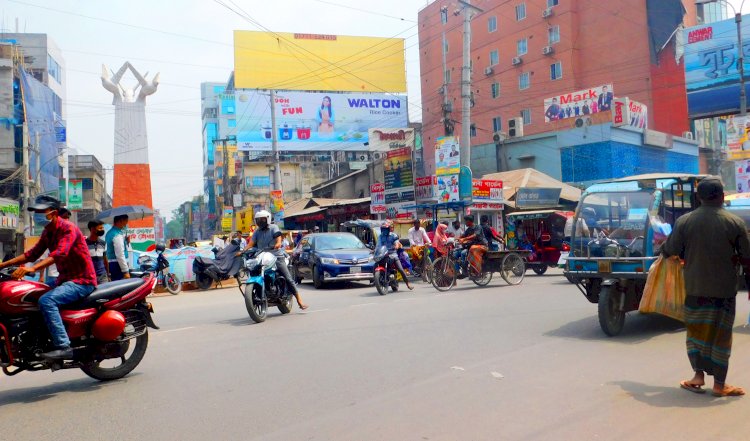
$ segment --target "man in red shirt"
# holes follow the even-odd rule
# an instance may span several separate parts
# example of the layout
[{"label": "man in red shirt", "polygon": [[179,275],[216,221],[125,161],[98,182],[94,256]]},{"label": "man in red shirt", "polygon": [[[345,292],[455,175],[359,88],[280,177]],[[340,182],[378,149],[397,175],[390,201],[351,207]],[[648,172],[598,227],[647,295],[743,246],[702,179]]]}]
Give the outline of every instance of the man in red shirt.
[{"label": "man in red shirt", "polygon": [[59,274],[56,287],[40,297],[38,305],[50,332],[55,349],[42,355],[50,359],[72,359],[73,351],[59,311],[60,306],[78,301],[90,295],[96,287],[97,279],[84,237],[80,229],[69,221],[59,216],[60,202],[52,197],[41,194],[27,210],[43,214],[49,222],[45,227],[38,243],[24,254],[0,264],[0,268],[34,262],[49,248],[50,253],[48,257],[37,263],[32,267],[19,266],[13,274],[14,279],[21,279],[28,274],[40,271],[53,264],[57,266]]}]

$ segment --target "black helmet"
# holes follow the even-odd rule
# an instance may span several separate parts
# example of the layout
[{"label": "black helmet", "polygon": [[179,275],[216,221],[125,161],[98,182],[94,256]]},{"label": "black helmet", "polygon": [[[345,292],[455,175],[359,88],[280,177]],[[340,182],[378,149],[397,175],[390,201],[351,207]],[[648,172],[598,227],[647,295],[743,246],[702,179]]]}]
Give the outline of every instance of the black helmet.
[{"label": "black helmet", "polygon": [[156,246],[156,251],[159,252],[164,252],[166,248],[165,244],[163,243],[158,243]]},{"label": "black helmet", "polygon": [[30,204],[27,208],[28,211],[43,212],[48,209],[51,208],[56,210],[60,210],[60,202],[59,200],[47,195],[40,195],[36,197],[34,202]]}]

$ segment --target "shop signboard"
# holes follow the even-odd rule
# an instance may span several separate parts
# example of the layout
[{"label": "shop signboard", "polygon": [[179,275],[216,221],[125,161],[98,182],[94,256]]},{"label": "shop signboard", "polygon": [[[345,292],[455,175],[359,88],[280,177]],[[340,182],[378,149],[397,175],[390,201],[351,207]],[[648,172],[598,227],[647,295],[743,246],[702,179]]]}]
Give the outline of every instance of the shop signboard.
[{"label": "shop signboard", "polygon": [[16,229],[18,225],[18,220],[20,213],[19,203],[10,199],[4,198],[0,198],[0,229]]},{"label": "shop signboard", "polygon": [[[738,111],[740,106],[740,88],[739,84],[737,32],[735,18],[729,19],[683,29],[685,75],[688,103],[688,113],[691,118],[734,113]],[[742,19],[742,35],[750,35],[750,16],[744,15]],[[743,43],[743,51],[746,55],[750,50],[750,42],[746,38]],[[745,78],[750,80],[750,70],[745,69]]]},{"label": "shop signboard", "polygon": [[278,223],[282,222],[284,215],[285,206],[284,205],[283,194],[282,190],[270,190],[271,212],[273,215],[274,222]]},{"label": "shop signboard", "polygon": [[381,183],[371,184],[370,189],[371,201],[370,212],[373,214],[377,214],[386,213],[385,196],[385,185]]},{"label": "shop signboard", "polygon": [[231,231],[232,225],[233,211],[232,207],[225,206],[223,210],[223,215],[221,221],[222,230],[225,232]]},{"label": "shop signboard", "polygon": [[249,187],[270,187],[270,176],[254,176],[246,178],[247,183],[246,186]]},{"label": "shop signboard", "polygon": [[519,188],[516,194],[516,206],[523,209],[534,208],[549,208],[559,206],[559,201],[562,188]]},{"label": "shop signboard", "polygon": [[436,200],[437,178],[436,176],[427,176],[425,177],[420,177],[415,179],[415,194],[417,201],[432,201]]},{"label": "shop signboard", "polygon": [[[361,151],[369,149],[364,144],[369,142],[369,129],[374,128],[402,128],[407,126],[408,109],[406,96],[392,94],[278,91],[275,99],[276,133],[280,151]],[[269,93],[257,90],[237,90],[236,94],[237,140],[239,149],[245,151],[270,151],[273,134],[268,107]],[[413,147],[413,136],[409,146]]]},{"label": "shop signboard", "polygon": [[562,94],[544,99],[544,110],[545,122],[557,121],[570,118],[576,118],[601,112],[610,112],[614,98],[614,93],[612,83],[599,86]]},{"label": "shop signboard", "polygon": [[133,250],[142,252],[149,251],[153,251],[155,248],[155,228],[151,227],[147,227],[143,228],[128,228],[128,236]]},{"label": "shop signboard", "polygon": [[368,132],[369,145],[367,149],[371,152],[381,152],[408,147],[415,148],[415,138],[414,129],[408,128],[371,128]]},{"label": "shop signboard", "polygon": [[74,179],[69,180],[68,195],[68,200],[67,207],[71,210],[79,210],[83,209],[83,195],[82,180]]},{"label": "shop signboard", "polygon": [[646,105],[626,97],[624,98],[615,98],[612,105],[612,119],[614,127],[629,126],[634,128],[645,129],[648,127],[648,114]]},{"label": "shop signboard", "polygon": [[407,147],[399,149],[388,151],[384,161],[384,186],[386,213],[389,218],[409,218],[415,215],[415,209],[406,209],[407,206],[414,207],[415,203],[414,176],[413,172],[412,149]]},{"label": "shop signboard", "polygon": [[460,165],[460,155],[459,138],[452,136],[438,137],[435,144],[436,175],[439,176],[459,174]]},{"label": "shop signboard", "polygon": [[490,204],[501,207],[504,202],[503,191],[503,182],[499,180],[474,179],[472,183],[473,203],[475,209],[480,209],[478,205]]}]

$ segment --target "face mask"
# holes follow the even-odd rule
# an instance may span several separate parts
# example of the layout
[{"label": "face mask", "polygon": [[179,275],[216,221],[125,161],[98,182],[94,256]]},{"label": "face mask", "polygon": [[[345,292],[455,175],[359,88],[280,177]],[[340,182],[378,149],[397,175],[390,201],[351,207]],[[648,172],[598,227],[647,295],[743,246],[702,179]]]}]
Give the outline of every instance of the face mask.
[{"label": "face mask", "polygon": [[104,230],[96,230],[95,232],[96,236],[103,236],[105,234]]}]

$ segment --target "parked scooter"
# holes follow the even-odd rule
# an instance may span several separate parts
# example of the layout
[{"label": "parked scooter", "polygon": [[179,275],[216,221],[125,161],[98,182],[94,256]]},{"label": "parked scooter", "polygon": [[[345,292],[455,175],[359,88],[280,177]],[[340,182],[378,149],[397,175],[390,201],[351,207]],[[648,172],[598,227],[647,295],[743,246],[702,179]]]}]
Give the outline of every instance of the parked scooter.
[{"label": "parked scooter", "polygon": [[276,266],[279,259],[283,260],[283,265],[288,265],[288,257],[276,257],[270,250],[259,250],[254,248],[244,253],[244,267],[247,273],[247,278],[244,282],[238,278],[238,286],[245,300],[246,307],[251,319],[257,323],[266,321],[268,306],[276,306],[283,315],[291,312],[293,305],[292,299],[293,295],[288,286],[288,282],[281,274],[276,271]]},{"label": "parked scooter", "polygon": [[169,267],[169,262],[163,255],[166,248],[164,244],[158,244],[156,247],[157,256],[156,261],[153,257],[143,254],[138,259],[138,264],[141,271],[130,271],[131,276],[136,277],[141,277],[147,272],[154,273],[158,284],[164,285],[168,292],[175,296],[181,292],[182,286],[181,282],[175,274],[167,271]]},{"label": "parked scooter", "polygon": [[373,258],[375,263],[374,278],[374,284],[377,290],[380,295],[387,295],[389,286],[393,292],[397,292],[399,287],[398,278],[398,273],[395,261],[399,257],[394,253],[389,253],[388,247],[382,246],[376,250]]},{"label": "parked scooter", "polygon": [[79,368],[90,377],[103,381],[122,378],[136,368],[145,355],[148,344],[148,327],[158,329],[151,317],[154,308],[145,299],[152,291],[157,281],[152,273],[148,273],[142,278],[132,278],[101,284],[88,296],[80,301],[62,306],[60,313],[74,352],[72,360],[53,360],[43,358],[42,354],[52,346],[49,332],[37,304],[40,297],[51,289],[47,285],[29,280],[13,280],[12,275],[16,267],[8,267],[0,270],[0,366],[6,375],[11,376],[26,371],[53,370]]},{"label": "parked scooter", "polygon": [[193,269],[198,287],[202,290],[206,290],[210,288],[214,282],[220,283],[222,281],[237,277],[240,271],[242,264],[242,258],[236,255],[240,250],[240,241],[234,238],[226,247],[220,250],[214,249],[215,259],[211,259],[203,257],[196,257],[193,263]]}]

